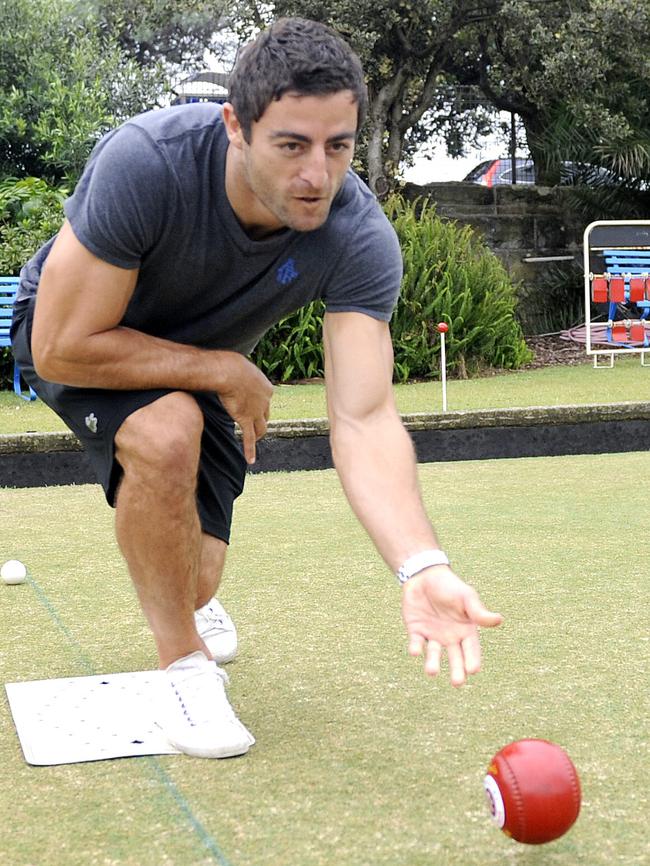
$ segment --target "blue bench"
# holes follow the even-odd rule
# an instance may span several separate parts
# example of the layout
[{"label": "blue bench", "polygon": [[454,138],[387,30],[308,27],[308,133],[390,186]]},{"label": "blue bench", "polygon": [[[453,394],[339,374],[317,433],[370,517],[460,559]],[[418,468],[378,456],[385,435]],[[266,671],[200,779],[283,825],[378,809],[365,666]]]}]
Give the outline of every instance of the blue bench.
[{"label": "blue bench", "polygon": [[[608,323],[606,331],[607,342],[619,344],[629,339],[638,346],[649,347],[650,343],[644,323],[650,316],[650,250],[628,249],[620,248],[610,249],[604,248],[601,253],[606,267],[606,274],[600,276],[592,275],[592,300],[596,302],[608,302]],[[639,315],[635,325],[631,325],[629,335],[622,322],[616,322],[616,312],[619,304],[636,307]]]},{"label": "blue bench", "polygon": [[[0,347],[11,347],[10,334],[10,329],[12,317],[13,304],[18,287],[19,277],[0,276]],[[23,399],[31,401],[35,400],[37,396],[30,385],[28,392],[23,393],[19,364],[14,360],[13,379],[15,393]]]},{"label": "blue bench", "polygon": [[623,276],[625,284],[625,302],[634,302],[641,313],[641,318],[647,318],[650,313],[650,299],[636,299],[630,296],[630,280],[636,276],[650,277],[650,250],[643,250],[605,249],[603,255],[607,266],[607,270],[610,274]]}]

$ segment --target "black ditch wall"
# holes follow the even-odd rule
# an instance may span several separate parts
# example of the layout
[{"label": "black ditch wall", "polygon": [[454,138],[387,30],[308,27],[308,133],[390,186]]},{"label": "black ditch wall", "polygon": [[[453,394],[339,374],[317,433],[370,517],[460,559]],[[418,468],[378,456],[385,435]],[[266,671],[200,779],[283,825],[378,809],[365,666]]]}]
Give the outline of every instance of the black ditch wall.
[{"label": "black ditch wall", "polygon": [[[414,430],[410,431],[420,463],[525,457],[554,456],[650,450],[650,418],[623,420],[592,421],[588,423],[545,424]],[[0,487],[27,487],[94,483],[95,479],[85,454],[78,450],[0,453]],[[258,459],[251,472],[315,470],[330,468],[332,464],[328,435],[272,436],[258,443]]]}]

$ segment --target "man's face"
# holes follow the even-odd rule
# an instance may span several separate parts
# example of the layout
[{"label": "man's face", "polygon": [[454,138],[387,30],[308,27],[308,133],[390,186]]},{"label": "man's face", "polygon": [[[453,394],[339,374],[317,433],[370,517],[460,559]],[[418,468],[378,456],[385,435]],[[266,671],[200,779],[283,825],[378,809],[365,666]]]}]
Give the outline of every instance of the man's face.
[{"label": "man's face", "polygon": [[250,142],[246,142],[231,107],[223,110],[234,157],[231,182],[227,187],[232,206],[245,227],[260,233],[271,232],[286,227],[299,231],[312,231],[322,225],[328,216],[332,202],[342,183],[353,156],[357,121],[357,104],[350,90],[322,96],[305,96],[289,93],[269,105],[260,120],[252,125]]}]

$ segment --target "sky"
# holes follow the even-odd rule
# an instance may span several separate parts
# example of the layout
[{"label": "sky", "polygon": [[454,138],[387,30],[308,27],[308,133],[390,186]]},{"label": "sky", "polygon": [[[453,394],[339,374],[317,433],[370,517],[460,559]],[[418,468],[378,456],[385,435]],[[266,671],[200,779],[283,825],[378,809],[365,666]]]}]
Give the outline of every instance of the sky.
[{"label": "sky", "polygon": [[451,181],[460,181],[479,163],[487,159],[500,157],[499,145],[488,142],[481,150],[473,151],[468,157],[453,159],[447,155],[444,146],[435,151],[433,159],[423,158],[416,158],[415,163],[411,168],[405,170],[403,176],[406,181],[421,185],[434,182]]},{"label": "sky", "polygon": [[428,159],[424,157],[416,158],[414,166],[404,171],[404,180],[421,185],[434,182],[455,181],[462,181],[469,171],[483,161],[507,156],[507,147],[503,142],[502,136],[493,135],[487,137],[481,142],[481,146],[468,152],[468,156],[454,159],[448,156],[443,143],[433,150],[434,158]]}]

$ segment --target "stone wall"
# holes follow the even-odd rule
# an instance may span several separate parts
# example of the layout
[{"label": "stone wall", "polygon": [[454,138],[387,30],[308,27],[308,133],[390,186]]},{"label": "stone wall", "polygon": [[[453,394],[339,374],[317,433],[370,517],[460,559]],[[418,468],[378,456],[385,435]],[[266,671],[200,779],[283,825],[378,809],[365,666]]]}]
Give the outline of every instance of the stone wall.
[{"label": "stone wall", "polygon": [[[543,279],[544,269],[549,267],[548,257],[571,257],[566,266],[571,266],[571,259],[582,267],[582,252],[583,236],[588,221],[574,212],[571,206],[571,190],[566,187],[549,188],[526,185],[506,185],[489,188],[480,185],[460,182],[431,183],[423,187],[408,183],[403,190],[409,200],[421,196],[429,196],[435,203],[440,216],[473,226],[482,234],[488,245],[503,262],[514,280],[520,280],[530,286],[538,286]],[[537,258],[548,260],[540,262],[528,261]]]}]

